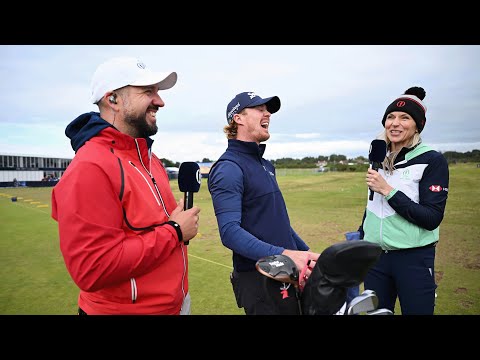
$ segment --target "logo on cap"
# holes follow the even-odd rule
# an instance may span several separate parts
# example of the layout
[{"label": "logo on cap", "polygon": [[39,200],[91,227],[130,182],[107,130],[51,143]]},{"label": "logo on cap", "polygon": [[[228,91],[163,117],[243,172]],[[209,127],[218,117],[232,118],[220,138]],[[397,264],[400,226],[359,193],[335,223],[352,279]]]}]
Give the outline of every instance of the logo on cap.
[{"label": "logo on cap", "polygon": [[240,106],[240,102],[238,102],[229,112],[227,115],[228,119],[229,119],[233,116],[236,111]]},{"label": "logo on cap", "polygon": [[139,67],[141,69],[145,69],[146,67],[146,65],[142,62],[137,62],[137,67]]},{"label": "logo on cap", "polygon": [[398,101],[397,103],[397,107],[404,107],[406,105],[405,101]]}]

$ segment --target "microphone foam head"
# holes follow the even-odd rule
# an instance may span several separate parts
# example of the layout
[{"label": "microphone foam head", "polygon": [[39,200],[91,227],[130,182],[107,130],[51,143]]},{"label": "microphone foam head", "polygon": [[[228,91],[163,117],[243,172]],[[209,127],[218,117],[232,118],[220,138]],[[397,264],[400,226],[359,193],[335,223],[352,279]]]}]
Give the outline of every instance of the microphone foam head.
[{"label": "microphone foam head", "polygon": [[386,156],[387,150],[387,146],[385,141],[384,140],[376,139],[371,142],[369,154],[369,160],[372,162],[383,162]]},{"label": "microphone foam head", "polygon": [[179,188],[181,192],[198,192],[200,188],[201,182],[201,176],[200,169],[199,165],[195,162],[183,162],[180,166],[178,176],[178,182]]}]

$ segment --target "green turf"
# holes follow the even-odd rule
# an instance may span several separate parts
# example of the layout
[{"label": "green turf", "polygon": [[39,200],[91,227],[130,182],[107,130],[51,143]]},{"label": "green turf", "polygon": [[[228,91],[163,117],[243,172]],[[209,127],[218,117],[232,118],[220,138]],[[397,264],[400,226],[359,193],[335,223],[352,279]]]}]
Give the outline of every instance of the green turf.
[{"label": "green turf", "polygon": [[[0,270],[0,314],[76,314],[78,290],[66,270],[59,248],[57,224],[51,217],[50,197],[52,188],[0,188],[0,258],[2,266]],[[480,198],[480,170],[474,163],[450,165],[450,188],[445,217],[440,229],[440,241],[437,248],[436,275],[438,285],[436,314],[480,314],[480,222],[479,218]],[[284,194],[293,227],[314,250],[320,252],[326,247],[336,242],[343,241],[345,232],[357,229],[361,220],[368,193],[364,183],[364,173],[315,173],[309,170],[281,170],[277,172],[279,184]],[[244,314],[236,305],[229,279],[231,268],[231,252],[221,245],[210,197],[204,178],[199,193],[195,194],[194,203],[201,208],[199,233],[189,244],[190,286],[192,301],[192,314]],[[177,198],[181,198],[176,181],[172,181],[171,186]],[[16,202],[10,201],[13,196],[18,197]]]}]

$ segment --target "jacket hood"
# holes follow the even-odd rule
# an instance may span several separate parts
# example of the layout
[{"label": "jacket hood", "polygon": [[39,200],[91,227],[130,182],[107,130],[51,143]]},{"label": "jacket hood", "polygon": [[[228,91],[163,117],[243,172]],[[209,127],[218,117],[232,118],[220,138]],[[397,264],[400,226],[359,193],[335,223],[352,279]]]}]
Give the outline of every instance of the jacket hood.
[{"label": "jacket hood", "polygon": [[96,112],[88,112],[90,113],[85,113],[79,116],[70,123],[66,128],[65,133],[67,137],[71,140],[71,144],[72,148],[76,153],[85,143],[87,141],[98,134],[99,132],[108,127],[113,127],[112,125],[100,117],[100,113]]}]

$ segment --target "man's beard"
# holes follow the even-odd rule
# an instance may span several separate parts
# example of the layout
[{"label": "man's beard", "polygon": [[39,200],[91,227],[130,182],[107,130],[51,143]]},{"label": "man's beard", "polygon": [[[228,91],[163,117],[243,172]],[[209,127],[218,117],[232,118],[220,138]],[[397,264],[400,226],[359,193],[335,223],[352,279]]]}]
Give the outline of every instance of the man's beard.
[{"label": "man's beard", "polygon": [[156,134],[158,130],[158,126],[156,124],[149,125],[146,119],[146,114],[142,116],[137,117],[132,115],[127,114],[125,118],[125,123],[129,125],[137,138],[145,138]]}]

